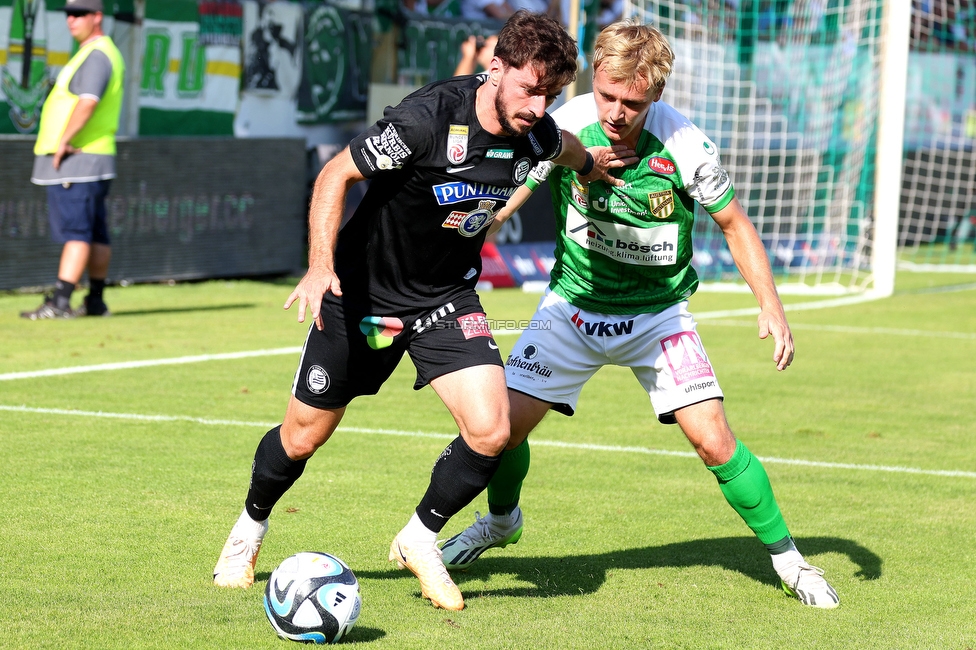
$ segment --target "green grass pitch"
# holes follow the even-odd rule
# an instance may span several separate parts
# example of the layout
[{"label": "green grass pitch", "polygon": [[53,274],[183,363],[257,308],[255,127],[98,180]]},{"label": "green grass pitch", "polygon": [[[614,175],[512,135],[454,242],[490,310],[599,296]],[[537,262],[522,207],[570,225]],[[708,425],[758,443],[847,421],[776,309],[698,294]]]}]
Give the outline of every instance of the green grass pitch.
[{"label": "green grass pitch", "polygon": [[[378,395],[353,401],[339,432],[311,461],[303,477],[278,505],[257,566],[258,582],[250,591],[216,589],[210,571],[242,503],[255,443],[282,416],[306,328],[281,307],[293,283],[237,281],[109,288],[114,318],[56,322],[24,322],[16,313],[36,306],[37,295],[0,294],[0,648],[288,648],[267,623],[260,603],[268,575],[281,559],[302,550],[336,553],[357,572],[363,595],[363,615],[344,643],[361,648],[885,648],[976,649],[976,287],[967,276],[900,276],[895,297],[875,302],[789,313],[798,349],[792,369],[775,372],[771,342],[757,339],[754,317],[733,312],[754,305],[750,295],[699,294],[691,300],[706,348],[719,375],[732,428],[765,463],[781,508],[802,552],[825,571],[843,601],[836,611],[809,610],[781,593],[764,549],[732,510],[677,428],[659,425],[630,371],[607,367],[585,389],[575,418],[551,415],[533,435],[533,467],[522,495],[527,527],[519,544],[487,553],[471,570],[453,574],[468,602],[464,612],[439,611],[420,598],[417,580],[386,561],[388,545],[424,492],[433,461],[456,429],[432,390],[412,391],[413,368],[406,360]],[[539,297],[513,290],[482,294],[490,319],[528,319]],[[260,355],[45,375],[41,370],[267,350]],[[453,535],[486,509],[483,495],[444,530]],[[497,336],[504,356],[517,337]]]}]

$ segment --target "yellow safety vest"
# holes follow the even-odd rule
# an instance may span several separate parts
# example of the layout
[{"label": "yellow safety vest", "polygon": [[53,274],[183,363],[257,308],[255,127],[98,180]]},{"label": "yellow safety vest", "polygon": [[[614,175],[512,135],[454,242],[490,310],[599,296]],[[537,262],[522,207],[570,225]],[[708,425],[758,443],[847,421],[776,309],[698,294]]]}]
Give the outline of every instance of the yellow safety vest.
[{"label": "yellow safety vest", "polygon": [[115,134],[118,128],[123,96],[124,61],[121,54],[109,37],[101,36],[80,49],[62,69],[43,106],[38,135],[34,149],[35,155],[54,154],[79,98],[68,90],[71,79],[90,53],[97,50],[108,56],[112,66],[111,78],[90,119],[69,144],[85,153],[114,155],[116,151]]}]

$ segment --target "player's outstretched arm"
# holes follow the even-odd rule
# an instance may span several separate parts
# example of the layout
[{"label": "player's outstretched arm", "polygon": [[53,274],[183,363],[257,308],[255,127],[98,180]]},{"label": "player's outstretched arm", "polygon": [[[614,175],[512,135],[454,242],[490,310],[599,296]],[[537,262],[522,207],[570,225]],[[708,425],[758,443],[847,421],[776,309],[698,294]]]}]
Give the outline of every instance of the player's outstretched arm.
[{"label": "player's outstretched arm", "polygon": [[499,231],[504,223],[516,212],[520,209],[532,194],[535,191],[527,185],[521,185],[515,192],[502,209],[497,213],[488,230],[488,235],[491,235]]},{"label": "player's outstretched arm", "polygon": [[323,323],[320,316],[320,308],[325,294],[330,292],[337,296],[342,296],[340,283],[334,268],[336,246],[347,194],[352,185],[365,179],[354,163],[347,146],[323,167],[315,182],[309,212],[309,269],[283,305],[286,310],[297,300],[299,304],[298,322],[305,322],[306,307],[309,309],[318,329],[323,330]]},{"label": "player's outstretched arm", "polygon": [[578,172],[581,181],[586,182],[601,180],[615,186],[623,186],[625,182],[610,175],[608,170],[636,163],[639,159],[634,151],[625,145],[615,145],[608,147],[597,147],[585,148],[576,136],[563,129],[562,134],[563,147],[561,153],[551,161],[556,164],[568,167]]},{"label": "player's outstretched arm", "polygon": [[768,257],[756,230],[736,198],[731,203],[711,216],[722,230],[738,270],[754,293],[761,309],[758,320],[759,338],[764,339],[772,334],[775,344],[773,358],[778,370],[783,371],[792,363],[795,351],[793,338],[781,300],[776,289]]},{"label": "player's outstretched arm", "polygon": [[624,186],[625,182],[610,175],[609,170],[625,167],[637,163],[640,159],[635,152],[626,145],[620,145],[591,147],[586,150],[593,158],[594,162],[592,171],[585,175],[578,173],[577,175],[581,183],[586,184],[595,181],[602,180],[617,186]]}]

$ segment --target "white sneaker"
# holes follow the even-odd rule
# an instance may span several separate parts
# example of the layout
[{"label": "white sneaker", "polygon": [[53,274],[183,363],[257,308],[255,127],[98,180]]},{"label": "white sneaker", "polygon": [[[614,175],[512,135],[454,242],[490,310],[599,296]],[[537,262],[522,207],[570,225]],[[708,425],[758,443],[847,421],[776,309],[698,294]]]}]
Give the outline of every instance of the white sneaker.
[{"label": "white sneaker", "polygon": [[399,568],[407,568],[420,580],[422,596],[430,599],[434,607],[457,611],[464,609],[464,602],[462,594],[451,578],[442,560],[441,552],[434,543],[413,542],[401,540],[399,534],[391,543],[389,560],[396,562]]},{"label": "white sneaker", "polygon": [[260,522],[251,522],[251,526],[244,525],[239,521],[232,530],[223,548],[217,563],[213,571],[215,585],[220,587],[237,588],[248,588],[254,583],[254,569],[259,551],[268,528],[268,521]]},{"label": "white sneaker", "polygon": [[789,574],[784,578],[781,573],[781,583],[784,590],[788,595],[798,598],[803,605],[827,609],[839,607],[839,598],[836,592],[823,577],[823,570],[803,562],[795,565],[789,569],[785,570],[783,574]]},{"label": "white sneaker", "polygon": [[523,530],[523,519],[521,510],[516,508],[517,515],[513,524],[505,529],[498,529],[490,523],[490,516],[482,519],[480,512],[476,512],[476,518],[475,522],[459,534],[449,539],[442,544],[441,549],[444,555],[445,566],[452,569],[464,569],[473,564],[487,549],[497,547],[502,548],[508,545],[518,543]]}]

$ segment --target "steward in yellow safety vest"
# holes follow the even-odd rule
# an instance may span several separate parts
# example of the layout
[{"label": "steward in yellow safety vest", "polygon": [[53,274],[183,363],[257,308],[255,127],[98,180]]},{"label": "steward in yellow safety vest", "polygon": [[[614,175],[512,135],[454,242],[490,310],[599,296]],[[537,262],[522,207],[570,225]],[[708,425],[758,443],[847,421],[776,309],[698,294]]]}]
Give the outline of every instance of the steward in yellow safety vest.
[{"label": "steward in yellow safety vest", "polygon": [[[29,319],[72,318],[82,315],[104,316],[110,313],[102,297],[111,257],[106,201],[111,179],[115,178],[116,133],[118,129],[123,100],[124,60],[111,39],[102,32],[103,9],[102,0],[67,0],[64,9],[68,28],[80,49],[62,69],[42,109],[38,136],[34,147],[35,159],[31,181],[46,187],[52,240],[63,244],[54,292],[35,310],[20,314]],[[79,308],[71,309],[71,295],[87,269],[90,291]]]}]

